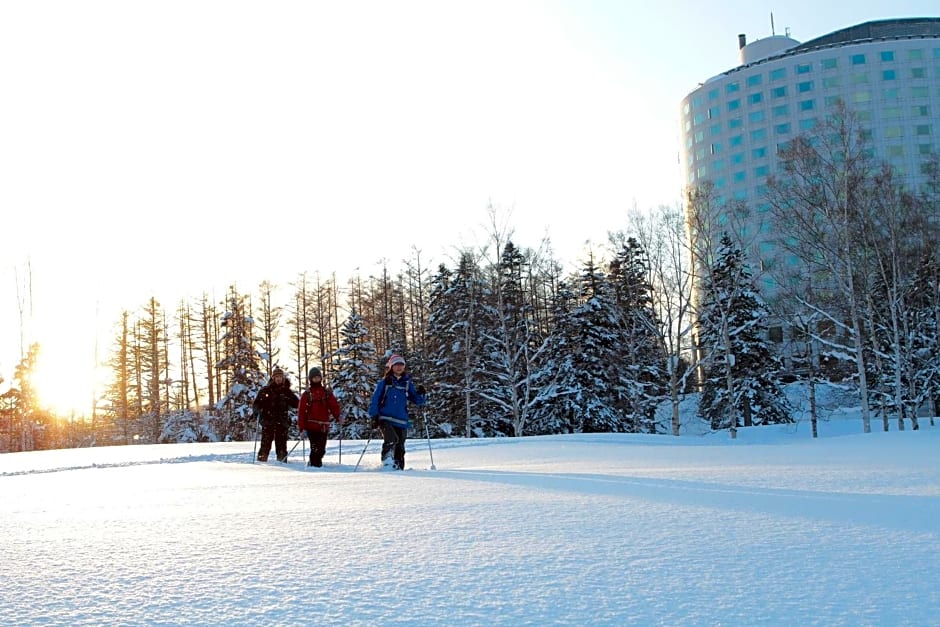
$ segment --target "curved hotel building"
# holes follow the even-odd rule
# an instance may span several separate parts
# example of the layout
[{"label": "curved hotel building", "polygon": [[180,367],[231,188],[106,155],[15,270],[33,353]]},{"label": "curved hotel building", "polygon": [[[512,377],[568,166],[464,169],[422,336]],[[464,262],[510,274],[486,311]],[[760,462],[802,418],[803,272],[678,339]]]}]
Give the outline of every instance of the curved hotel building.
[{"label": "curved hotel building", "polygon": [[[911,190],[920,186],[924,157],[940,149],[940,18],[914,18],[873,21],[853,26],[801,43],[787,36],[773,36],[747,43],[744,35],[739,35],[739,64],[703,82],[682,101],[680,113],[681,132],[680,165],[684,185],[693,186],[711,180],[719,205],[728,201],[745,201],[753,213],[753,230],[768,229],[762,217],[770,208],[764,197],[767,177],[778,168],[777,148],[827,118],[841,100],[856,114],[876,160],[891,163]],[[761,268],[763,256],[772,254],[772,234],[743,233],[754,244],[747,252],[755,268]],[[764,293],[775,291],[771,277],[761,277],[759,286]]]}]

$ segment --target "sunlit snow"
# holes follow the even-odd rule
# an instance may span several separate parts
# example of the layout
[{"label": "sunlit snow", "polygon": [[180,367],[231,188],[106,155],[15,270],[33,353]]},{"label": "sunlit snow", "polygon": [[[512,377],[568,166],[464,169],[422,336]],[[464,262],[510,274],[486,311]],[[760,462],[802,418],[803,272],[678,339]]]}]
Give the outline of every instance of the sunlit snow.
[{"label": "sunlit snow", "polygon": [[304,468],[301,446],[286,465],[252,463],[252,443],[190,444],[64,450],[0,455],[1,616],[4,624],[395,625],[644,624],[681,625],[939,625],[940,617],[940,429],[924,424],[919,431],[862,434],[857,419],[823,423],[819,440],[810,438],[808,424],[741,429],[735,441],[723,433],[677,437],[611,434],[431,441],[436,469],[431,471],[427,439],[409,439],[406,472],[379,471],[377,441],[372,441],[358,471],[352,472],[365,441],[342,442],[331,440],[323,469]]}]

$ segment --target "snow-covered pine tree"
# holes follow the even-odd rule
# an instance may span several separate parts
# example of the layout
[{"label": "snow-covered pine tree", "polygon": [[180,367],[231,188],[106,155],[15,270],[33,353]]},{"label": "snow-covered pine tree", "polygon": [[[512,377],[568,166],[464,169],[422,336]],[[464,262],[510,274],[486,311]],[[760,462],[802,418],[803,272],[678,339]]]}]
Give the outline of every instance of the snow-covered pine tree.
[{"label": "snow-covered pine tree", "polygon": [[222,357],[216,366],[217,370],[226,375],[227,381],[226,392],[216,405],[221,419],[216,431],[223,440],[244,440],[254,437],[255,426],[252,416],[252,402],[267,380],[267,373],[261,370],[259,357],[254,347],[253,321],[247,296],[239,294],[235,286],[230,286],[225,303],[227,308],[220,323],[223,329],[222,342]]},{"label": "snow-covered pine tree", "polygon": [[530,258],[508,240],[496,266],[491,297],[480,318],[485,323],[479,326],[483,340],[482,378],[477,388],[481,397],[490,403],[495,411],[488,416],[494,431],[486,435],[500,434],[522,436],[537,394],[532,379],[536,369],[535,363],[537,350],[543,339],[537,335],[538,326],[532,319],[532,308],[527,299],[526,286],[530,277]]},{"label": "snow-covered pine tree", "polygon": [[653,305],[653,291],[649,280],[650,268],[646,252],[636,239],[631,237],[622,243],[609,267],[608,279],[611,285],[621,321],[624,347],[629,359],[623,363],[622,385],[626,395],[617,402],[625,416],[632,416],[631,431],[654,433],[659,432],[655,420],[656,408],[666,395],[668,384],[668,375],[665,369],[666,357],[662,342],[661,325]]},{"label": "snow-covered pine tree", "polygon": [[714,262],[703,280],[703,303],[698,320],[700,344],[705,353],[706,373],[699,409],[700,415],[710,422],[712,429],[735,429],[739,426],[761,425],[791,422],[790,409],[778,377],[780,369],[779,359],[766,340],[767,309],[752,285],[751,276],[742,252],[725,232],[721,239]]},{"label": "snow-covered pine tree", "polygon": [[374,370],[376,361],[376,349],[371,341],[363,317],[353,309],[341,327],[341,347],[332,354],[332,367],[330,384],[336,397],[342,408],[345,424],[344,429],[344,437],[353,439],[360,438],[371,428],[368,410],[375,384]]},{"label": "snow-covered pine tree", "polygon": [[571,395],[571,402],[576,403],[578,415],[576,421],[582,432],[618,432],[627,431],[629,426],[624,423],[624,417],[617,403],[628,394],[623,385],[625,366],[629,358],[625,353],[620,317],[611,285],[603,271],[596,265],[592,253],[582,267],[581,280],[581,303],[570,315],[571,339],[574,348],[569,376],[576,393]]},{"label": "snow-covered pine tree", "polygon": [[453,273],[442,264],[432,281],[431,298],[427,337],[429,371],[427,375],[433,383],[429,400],[429,412],[434,418],[434,427],[444,435],[483,436],[480,399],[475,393],[475,381],[479,379],[479,369],[482,359],[482,339],[479,335],[485,304],[491,293],[484,282],[475,256],[469,250],[460,254],[458,269]]},{"label": "snow-covered pine tree", "polygon": [[912,357],[910,366],[909,381],[911,395],[913,428],[918,429],[916,410],[924,406],[932,408],[930,425],[934,424],[933,417],[940,413],[940,253],[935,249],[925,253],[909,289],[907,301],[909,308],[907,313],[905,326],[909,339]]},{"label": "snow-covered pine tree", "polygon": [[578,325],[573,317],[573,312],[577,305],[576,295],[565,280],[561,280],[557,285],[552,309],[551,332],[544,342],[532,384],[539,392],[526,430],[533,435],[583,432],[583,417],[580,407],[581,399],[585,397],[584,377],[575,376],[574,359],[579,347],[576,343]]}]

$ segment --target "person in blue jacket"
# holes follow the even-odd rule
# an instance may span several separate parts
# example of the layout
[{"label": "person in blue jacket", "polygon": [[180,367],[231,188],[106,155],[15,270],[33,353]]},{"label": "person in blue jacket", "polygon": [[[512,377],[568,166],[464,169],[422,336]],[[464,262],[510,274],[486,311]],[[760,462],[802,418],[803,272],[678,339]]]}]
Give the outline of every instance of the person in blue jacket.
[{"label": "person in blue jacket", "polygon": [[407,431],[411,424],[407,408],[408,400],[419,406],[425,405],[426,393],[423,386],[415,386],[409,373],[406,372],[406,361],[400,356],[394,353],[388,360],[384,377],[377,384],[371,399],[368,413],[372,421],[373,428],[380,428],[383,435],[381,454],[383,466],[399,470],[404,469],[405,445]]}]

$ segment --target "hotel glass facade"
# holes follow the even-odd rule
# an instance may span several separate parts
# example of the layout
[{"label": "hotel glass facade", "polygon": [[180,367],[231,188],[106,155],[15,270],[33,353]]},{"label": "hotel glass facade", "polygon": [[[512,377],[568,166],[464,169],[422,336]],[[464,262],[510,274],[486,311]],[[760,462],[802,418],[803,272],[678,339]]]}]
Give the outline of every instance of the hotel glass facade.
[{"label": "hotel glass facade", "polygon": [[[739,41],[740,65],[705,81],[681,102],[680,167],[687,187],[712,181],[719,203],[742,200],[750,207],[753,230],[768,229],[766,192],[766,179],[778,166],[777,151],[795,136],[810,131],[832,113],[841,99],[858,118],[876,160],[890,163],[913,190],[923,181],[922,165],[926,156],[940,149],[940,18],[915,18],[869,22],[843,29],[801,44],[787,36],[775,36],[746,44],[742,35]],[[774,253],[771,234],[741,233],[743,240],[755,242],[748,253],[757,268]],[[761,275],[763,293],[774,292],[772,277]]]}]

